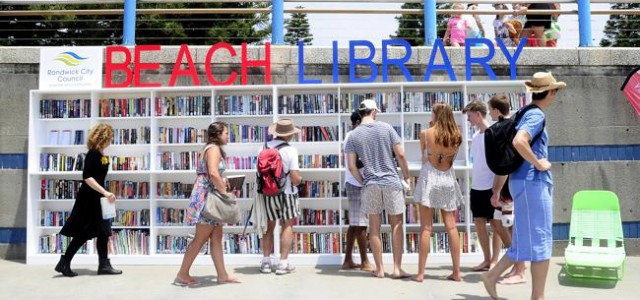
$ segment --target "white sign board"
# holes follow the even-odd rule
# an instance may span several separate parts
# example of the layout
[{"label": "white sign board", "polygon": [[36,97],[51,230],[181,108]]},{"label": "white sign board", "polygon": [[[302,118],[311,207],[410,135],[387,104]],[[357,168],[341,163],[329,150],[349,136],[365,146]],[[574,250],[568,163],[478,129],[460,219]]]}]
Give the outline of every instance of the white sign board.
[{"label": "white sign board", "polygon": [[102,69],[104,47],[43,47],[40,51],[39,89],[43,90],[74,89],[94,89],[102,87],[102,78],[103,74]]}]

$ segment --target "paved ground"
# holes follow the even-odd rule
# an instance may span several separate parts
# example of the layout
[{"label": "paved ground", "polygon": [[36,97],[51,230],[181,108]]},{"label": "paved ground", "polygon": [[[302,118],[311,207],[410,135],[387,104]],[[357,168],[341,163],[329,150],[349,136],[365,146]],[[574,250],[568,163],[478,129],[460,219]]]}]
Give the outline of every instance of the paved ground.
[{"label": "paved ground", "polygon": [[[463,267],[464,281],[459,283],[444,280],[451,270],[447,265],[432,265],[427,267],[427,280],[421,284],[406,280],[376,279],[363,272],[355,271],[340,271],[337,266],[299,267],[295,273],[282,276],[271,274],[259,274],[257,266],[233,267],[229,269],[244,282],[242,284],[216,285],[213,266],[194,266],[191,274],[204,283],[199,286],[187,288],[171,285],[178,266],[119,266],[125,273],[120,276],[95,276],[96,265],[73,267],[81,275],[74,278],[60,277],[51,266],[26,265],[20,261],[0,261],[0,299],[110,299],[241,299],[439,299],[488,299],[479,278],[481,273],[470,272],[469,266]],[[622,281],[578,280],[567,278],[562,271],[563,258],[555,257],[552,261],[547,283],[547,299],[640,299],[640,257],[627,257],[625,277]],[[498,286],[501,297],[509,299],[528,299],[530,292],[530,276],[527,271],[527,283],[509,286]],[[405,270],[415,272],[415,266],[407,265]]]}]

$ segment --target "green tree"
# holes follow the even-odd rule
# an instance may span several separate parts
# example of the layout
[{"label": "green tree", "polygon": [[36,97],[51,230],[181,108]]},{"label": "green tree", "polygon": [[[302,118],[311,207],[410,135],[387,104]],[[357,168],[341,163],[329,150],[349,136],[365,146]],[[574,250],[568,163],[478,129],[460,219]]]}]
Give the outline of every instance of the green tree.
[{"label": "green tree", "polygon": [[[395,35],[390,35],[391,38],[405,39],[413,46],[423,46],[425,33],[424,26],[424,19],[423,15],[416,15],[404,14],[396,18],[398,21],[398,28],[395,33]],[[449,16],[438,14],[436,23],[437,29],[437,36],[440,38],[444,36],[446,29]],[[423,3],[404,3],[401,9],[424,9]],[[437,9],[447,9],[451,7],[451,4],[446,4],[436,4]]]},{"label": "green tree", "polygon": [[[600,41],[600,45],[604,47],[640,47],[640,15],[610,15],[610,17],[606,24],[604,31],[605,37]],[[640,3],[616,3],[611,5],[612,9],[633,9],[637,10],[640,9]]]},{"label": "green tree", "polygon": [[[307,14],[303,13],[294,13],[291,15],[291,19],[287,19],[285,22],[286,33],[284,37],[284,43],[291,45],[297,45],[300,40],[306,45],[312,45],[313,36],[310,32],[310,26],[307,18]],[[301,6],[296,6],[300,9],[304,7]]]},{"label": "green tree", "polygon": [[[269,14],[240,14],[146,15],[138,14],[136,21],[136,44],[153,44],[174,45],[184,43],[195,45],[205,45],[223,41],[233,44],[244,42],[253,44],[262,43],[270,34]],[[26,46],[89,45],[109,45],[122,43],[123,15],[91,16],[82,16],[60,15],[61,16],[15,17],[0,17],[0,26],[8,30],[0,30],[0,45]],[[137,8],[161,8],[184,9],[211,8],[267,8],[268,4],[260,2],[228,3],[223,2],[213,3],[197,3],[179,2],[177,3],[139,3]],[[2,10],[48,10],[97,9],[111,9],[122,8],[123,4],[102,4],[98,5],[42,5],[20,6],[2,6]]]}]

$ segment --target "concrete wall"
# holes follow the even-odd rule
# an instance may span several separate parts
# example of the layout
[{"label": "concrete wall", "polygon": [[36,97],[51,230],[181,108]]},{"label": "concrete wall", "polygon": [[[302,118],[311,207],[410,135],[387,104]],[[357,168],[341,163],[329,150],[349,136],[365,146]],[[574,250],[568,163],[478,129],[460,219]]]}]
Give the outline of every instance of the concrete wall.
[{"label": "concrete wall", "polygon": [[[619,89],[626,76],[640,61],[640,49],[543,49],[525,48],[518,61],[517,79],[526,79],[536,71],[551,70],[558,79],[566,82],[569,86],[560,93],[548,112],[547,123],[551,146],[586,145],[640,145],[640,121]],[[636,184],[640,171],[640,156],[633,160],[621,161],[562,162],[553,164],[555,181],[554,200],[554,223],[568,223],[570,219],[570,200],[575,191],[587,189],[607,189],[616,192],[621,200],[623,221],[640,222],[640,185]],[[28,90],[38,88],[39,48],[0,48],[0,144],[0,155],[8,153],[26,153],[28,136]],[[0,228],[24,228],[26,216],[26,169],[0,169]],[[271,46],[272,84],[298,84],[298,48]],[[309,47],[305,49],[306,78],[319,78],[328,83],[332,81],[332,48]],[[163,47],[163,52],[143,56],[144,61],[162,62],[160,71],[143,73],[143,80],[167,82],[177,53],[177,47]],[[416,81],[422,81],[431,53],[431,48],[416,47],[407,66]],[[218,54],[214,57],[214,76],[223,81],[231,70],[240,73],[239,57],[231,59],[226,55]],[[446,49],[459,81],[465,79],[465,59],[463,49]],[[509,65],[499,49],[490,64],[500,79],[509,79]],[[191,47],[202,84],[206,84],[204,60],[209,47]],[[339,49],[339,70],[341,82],[349,82],[348,49]],[[0,245],[0,257],[24,257],[24,245]],[[249,83],[264,83],[263,69],[250,69]],[[264,59],[264,49],[260,47],[249,50],[249,59]],[[397,67],[391,67],[390,81],[406,81]],[[473,66],[473,80],[482,80],[487,78],[482,68]],[[368,76],[371,72],[368,67],[357,67],[357,76]],[[442,71],[431,76],[431,80],[449,80]],[[388,57],[401,57],[405,51],[393,49]],[[473,56],[483,56],[486,50],[474,49]],[[358,49],[356,57],[365,57],[368,51]],[[374,61],[380,64],[381,50],[377,49]],[[183,78],[178,84],[189,85],[190,81]],[[438,55],[437,63],[443,61]]]}]

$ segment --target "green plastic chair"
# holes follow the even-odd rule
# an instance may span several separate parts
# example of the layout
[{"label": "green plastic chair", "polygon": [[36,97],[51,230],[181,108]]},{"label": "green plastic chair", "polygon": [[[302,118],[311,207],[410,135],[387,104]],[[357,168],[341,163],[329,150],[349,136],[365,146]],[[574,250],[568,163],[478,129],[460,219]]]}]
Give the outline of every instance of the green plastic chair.
[{"label": "green plastic chair", "polygon": [[621,280],[624,274],[624,262],[626,257],[618,197],[615,193],[608,191],[580,191],[574,195],[572,208],[569,239],[569,243],[565,251],[565,264],[564,268],[567,274],[573,277],[580,277]]}]

